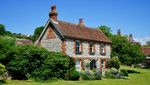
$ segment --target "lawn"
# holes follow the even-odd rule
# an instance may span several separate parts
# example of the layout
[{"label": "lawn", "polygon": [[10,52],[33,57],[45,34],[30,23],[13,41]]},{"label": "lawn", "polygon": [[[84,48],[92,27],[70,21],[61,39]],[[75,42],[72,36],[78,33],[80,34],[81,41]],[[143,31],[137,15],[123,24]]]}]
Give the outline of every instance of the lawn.
[{"label": "lawn", "polygon": [[138,72],[141,72],[139,73],[135,73],[129,74],[129,78],[128,80],[122,79],[109,79],[95,80],[87,81],[83,80],[79,81],[67,81],[61,80],[53,81],[41,82],[37,82],[29,80],[25,81],[17,80],[7,80],[5,84],[2,85],[150,85],[150,70],[148,69],[132,68],[133,67],[122,66],[121,68],[127,69],[134,70]]}]

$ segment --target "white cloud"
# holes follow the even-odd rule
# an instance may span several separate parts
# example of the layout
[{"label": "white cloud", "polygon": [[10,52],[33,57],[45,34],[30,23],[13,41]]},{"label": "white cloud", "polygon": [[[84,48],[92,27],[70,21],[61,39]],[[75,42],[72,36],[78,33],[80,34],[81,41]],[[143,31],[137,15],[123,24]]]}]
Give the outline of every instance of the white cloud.
[{"label": "white cloud", "polygon": [[150,36],[145,36],[147,37],[139,38],[134,38],[134,40],[141,43],[141,45],[145,45],[147,41],[150,41]]}]

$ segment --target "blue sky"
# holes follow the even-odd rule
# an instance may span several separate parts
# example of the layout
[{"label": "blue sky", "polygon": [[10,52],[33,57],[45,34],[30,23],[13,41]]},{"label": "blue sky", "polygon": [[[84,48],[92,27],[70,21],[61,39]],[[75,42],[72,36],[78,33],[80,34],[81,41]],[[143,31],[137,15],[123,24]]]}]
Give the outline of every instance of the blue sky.
[{"label": "blue sky", "polygon": [[150,0],[0,0],[0,23],[5,25],[7,30],[17,33],[28,34],[33,34],[35,28],[39,26],[45,25],[45,24],[49,17],[48,14],[52,5],[56,5],[57,6],[57,10],[59,14],[58,19],[74,23],[78,23],[78,18],[83,18],[85,23],[85,25],[92,27],[97,27],[101,25],[105,25],[111,27],[113,33],[117,33],[117,29],[121,29],[123,35],[124,34],[128,34],[132,33],[135,40],[139,41],[143,43],[148,40],[150,40]]}]

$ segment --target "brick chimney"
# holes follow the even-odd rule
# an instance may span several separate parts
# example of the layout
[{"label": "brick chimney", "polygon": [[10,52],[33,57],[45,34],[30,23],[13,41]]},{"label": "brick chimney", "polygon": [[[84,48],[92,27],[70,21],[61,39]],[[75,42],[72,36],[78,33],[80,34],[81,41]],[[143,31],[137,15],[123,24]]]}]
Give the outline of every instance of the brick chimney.
[{"label": "brick chimney", "polygon": [[50,19],[54,19],[52,20],[57,21],[57,16],[58,14],[56,10],[56,5],[52,5],[54,6],[51,6],[51,12],[49,14]]},{"label": "brick chimney", "polygon": [[83,18],[80,18],[79,20],[79,24],[77,25],[81,26],[84,26]]}]

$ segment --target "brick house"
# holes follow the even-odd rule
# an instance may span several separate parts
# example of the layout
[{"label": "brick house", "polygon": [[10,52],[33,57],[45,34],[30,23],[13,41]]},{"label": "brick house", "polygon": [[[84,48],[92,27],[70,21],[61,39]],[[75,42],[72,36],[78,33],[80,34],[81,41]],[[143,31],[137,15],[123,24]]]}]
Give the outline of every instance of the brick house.
[{"label": "brick house", "polygon": [[75,60],[75,66],[77,71],[80,71],[86,69],[88,65],[88,69],[94,69],[99,70],[102,72],[106,71],[105,70],[106,61],[110,58],[111,48],[111,41],[108,37],[107,38],[103,32],[89,27],[84,26],[84,24],[83,19],[79,19],[79,24],[73,24],[71,23],[58,20],[57,17],[58,14],[56,10],[56,6],[52,6],[51,8],[51,12],[49,14],[49,19],[47,22],[43,31],[38,39],[35,44],[39,46],[41,46],[51,51],[60,52],[67,54]]}]

